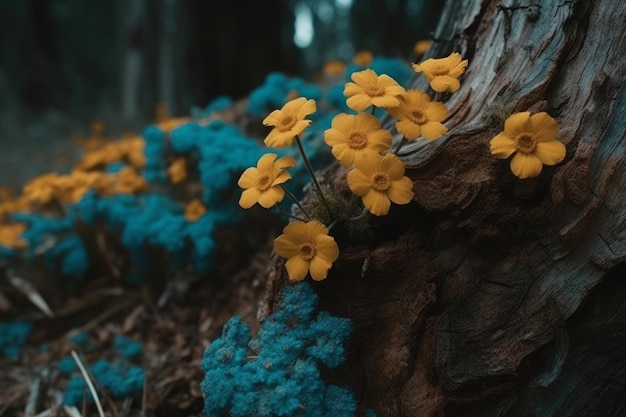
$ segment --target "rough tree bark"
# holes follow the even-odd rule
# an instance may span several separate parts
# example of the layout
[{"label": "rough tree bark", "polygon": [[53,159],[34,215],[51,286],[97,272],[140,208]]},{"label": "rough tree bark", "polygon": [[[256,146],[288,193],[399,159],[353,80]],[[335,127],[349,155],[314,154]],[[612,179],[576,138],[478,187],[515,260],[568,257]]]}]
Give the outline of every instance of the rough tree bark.
[{"label": "rough tree bark", "polygon": [[[626,416],[626,86],[626,0],[525,1],[521,0],[448,0],[429,56],[444,56],[457,50],[470,61],[460,89],[446,102],[452,113],[447,123],[449,134],[440,141],[407,146],[416,153],[403,159],[414,182],[415,202],[371,223],[376,236],[369,242],[350,242],[338,237],[342,253],[327,280],[315,284],[323,308],[354,320],[355,329],[346,366],[331,378],[352,384],[363,405],[376,409],[381,416],[485,416]],[[568,146],[564,163],[546,168],[537,179],[517,180],[511,173],[507,162],[490,157],[488,141],[503,128],[499,112],[546,111],[561,125],[558,138]],[[276,259],[270,272],[266,301],[270,311],[286,281],[282,262]],[[337,187],[345,186],[345,173],[338,168],[331,175]],[[416,76],[414,87],[427,89],[423,79]]]}]

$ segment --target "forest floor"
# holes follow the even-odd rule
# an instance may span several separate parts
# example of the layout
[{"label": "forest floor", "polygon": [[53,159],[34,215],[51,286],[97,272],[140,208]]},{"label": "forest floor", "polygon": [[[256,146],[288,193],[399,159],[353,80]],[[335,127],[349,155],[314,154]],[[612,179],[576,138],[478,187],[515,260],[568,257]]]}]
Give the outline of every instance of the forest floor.
[{"label": "forest floor", "polygon": [[[142,392],[121,400],[114,400],[103,390],[98,390],[107,416],[187,416],[201,412],[203,405],[200,383],[203,378],[201,363],[204,349],[219,336],[223,325],[232,315],[240,315],[255,329],[257,308],[264,292],[264,272],[269,261],[269,234],[267,247],[260,246],[257,253],[246,257],[244,262],[224,261],[205,276],[167,276],[135,286],[127,285],[104,267],[92,268],[91,274],[79,282],[71,283],[65,278],[52,275],[38,265],[14,269],[0,263],[0,323],[17,320],[31,322],[33,327],[27,342],[14,359],[0,354],[0,417],[13,417],[99,415],[92,403],[73,408],[61,404],[71,376],[60,370],[62,362],[72,358],[73,350],[87,367],[103,359],[113,361],[121,359],[114,342],[118,335],[140,343],[143,353],[129,359],[127,364],[142,367],[145,377]],[[11,114],[4,112],[0,117],[0,153],[3,157],[3,164],[0,168],[0,185],[11,187],[16,194],[29,179],[47,172],[68,172],[80,156],[75,137],[67,132],[85,133],[89,127],[71,124],[54,113],[49,113],[38,122],[16,121]],[[241,259],[237,245],[225,245],[219,259]],[[34,302],[38,297],[49,307],[49,312]],[[221,231],[233,235],[240,235],[240,229]]]}]

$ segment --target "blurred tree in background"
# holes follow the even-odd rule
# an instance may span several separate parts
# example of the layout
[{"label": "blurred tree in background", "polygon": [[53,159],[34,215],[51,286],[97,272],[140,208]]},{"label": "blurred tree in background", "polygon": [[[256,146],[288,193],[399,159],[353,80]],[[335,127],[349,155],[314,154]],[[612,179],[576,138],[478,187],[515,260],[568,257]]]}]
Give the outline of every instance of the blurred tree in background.
[{"label": "blurred tree in background", "polygon": [[[192,105],[203,106],[218,95],[228,95],[236,99],[243,97],[262,83],[268,72],[277,71],[309,78],[319,71],[324,62],[336,59],[349,61],[355,52],[366,49],[376,54],[403,57],[411,61],[412,46],[416,40],[426,38],[436,23],[441,6],[439,1],[417,0],[270,0],[209,2],[200,0],[96,0],[88,2],[80,0],[0,0],[0,152],[14,154],[7,167],[23,165],[21,150],[46,142],[46,146],[61,142],[67,153],[69,136],[83,131],[93,119],[104,119],[111,133],[130,128],[138,129],[151,120],[157,103],[164,102],[172,115],[186,115]],[[17,176],[4,173],[0,169],[0,183],[10,182]],[[25,173],[23,180],[47,169]],[[46,165],[46,161],[39,161],[35,166]]]}]

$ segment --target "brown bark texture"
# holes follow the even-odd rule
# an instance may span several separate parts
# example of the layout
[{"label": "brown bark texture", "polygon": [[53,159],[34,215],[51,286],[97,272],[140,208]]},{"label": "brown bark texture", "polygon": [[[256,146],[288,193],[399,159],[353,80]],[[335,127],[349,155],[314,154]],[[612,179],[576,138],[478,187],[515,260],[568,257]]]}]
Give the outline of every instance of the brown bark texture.
[{"label": "brown bark texture", "polygon": [[[380,416],[549,417],[626,416],[626,118],[626,0],[599,0],[545,1],[449,0],[445,5],[429,56],[441,57],[457,50],[470,61],[460,89],[446,101],[451,115],[446,124],[450,132],[438,142],[418,141],[402,149],[415,152],[403,159],[414,182],[415,201],[371,222],[372,238],[357,242],[337,236],[342,253],[325,281],[314,283],[322,308],[353,320],[355,326],[347,363],[339,372],[328,376],[336,382],[352,385],[363,406],[375,409]],[[560,124],[559,138],[567,147],[566,159],[555,167],[546,167],[538,178],[521,180],[511,174],[508,162],[491,157],[488,142],[503,129],[504,114],[518,111],[547,112]],[[280,289],[288,283],[281,260],[277,259],[272,266],[266,299],[270,311]],[[345,187],[345,173],[338,168],[329,175],[337,188]],[[416,76],[412,85],[425,91],[428,87],[422,76]]]}]

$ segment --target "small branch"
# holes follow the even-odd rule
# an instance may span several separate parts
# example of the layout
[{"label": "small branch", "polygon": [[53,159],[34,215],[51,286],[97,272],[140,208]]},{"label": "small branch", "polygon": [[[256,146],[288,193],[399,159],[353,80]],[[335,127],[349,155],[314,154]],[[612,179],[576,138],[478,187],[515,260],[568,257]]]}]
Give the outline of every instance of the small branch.
[{"label": "small branch", "polygon": [[78,355],[75,350],[71,350],[71,354],[73,358],[77,364],[85,380],[93,398],[97,408],[100,417],[105,417],[104,412],[95,388],[83,363]]},{"label": "small branch", "polygon": [[396,147],[393,152],[396,156],[399,156],[398,153],[401,148],[408,142],[408,140],[404,135],[401,140]]}]

